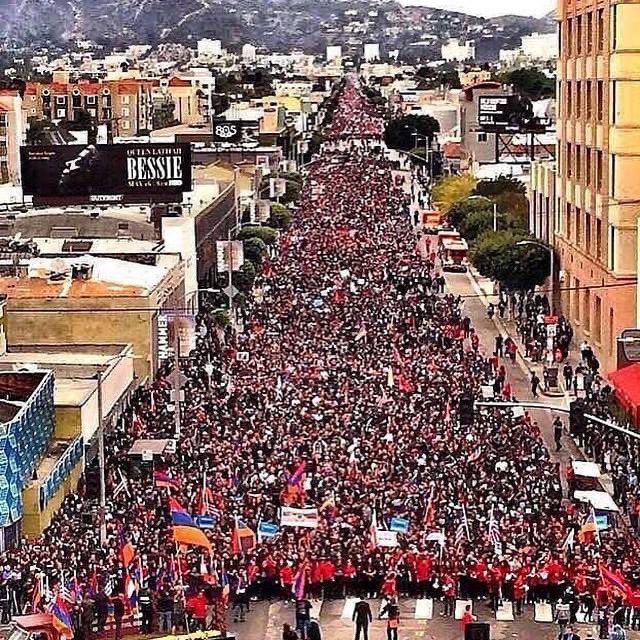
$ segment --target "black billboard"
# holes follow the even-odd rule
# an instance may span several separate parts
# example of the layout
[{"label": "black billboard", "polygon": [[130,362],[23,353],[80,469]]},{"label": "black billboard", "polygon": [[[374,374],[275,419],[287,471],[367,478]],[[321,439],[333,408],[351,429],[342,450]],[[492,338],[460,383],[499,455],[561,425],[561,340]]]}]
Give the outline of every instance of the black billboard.
[{"label": "black billboard", "polygon": [[213,138],[214,142],[225,142],[232,143],[239,142],[242,138],[242,121],[214,121],[213,126]]},{"label": "black billboard", "polygon": [[191,154],[189,144],[161,144],[64,145],[21,147],[22,179],[24,194],[33,196],[34,205],[84,204],[115,203],[181,202],[183,191],[191,191]]},{"label": "black billboard", "polygon": [[478,102],[478,124],[481,129],[488,132],[521,132],[542,133],[546,131],[550,123],[549,118],[535,117],[531,101],[524,97],[517,95],[506,95],[504,96],[480,96]]},{"label": "black billboard", "polygon": [[486,130],[500,130],[519,129],[521,120],[520,113],[520,101],[518,96],[510,96],[480,96],[478,107],[478,123],[480,127]]}]

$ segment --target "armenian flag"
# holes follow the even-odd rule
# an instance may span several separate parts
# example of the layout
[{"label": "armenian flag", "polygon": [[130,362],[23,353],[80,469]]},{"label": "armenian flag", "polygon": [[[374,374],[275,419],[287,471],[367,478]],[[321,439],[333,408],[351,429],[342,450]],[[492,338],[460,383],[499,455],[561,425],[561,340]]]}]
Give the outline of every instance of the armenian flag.
[{"label": "armenian flag", "polygon": [[67,604],[61,596],[58,594],[51,604],[49,610],[52,616],[52,622],[55,629],[57,630],[61,637],[71,640],[74,636],[73,624],[71,615],[68,609]]},{"label": "armenian flag", "polygon": [[628,599],[633,594],[633,590],[630,584],[625,579],[619,571],[614,572],[607,568],[601,563],[599,567],[602,582],[607,586],[619,592]]},{"label": "armenian flag", "polygon": [[169,499],[169,508],[171,515],[172,521],[174,525],[191,526],[191,527],[196,526],[192,517],[183,506],[182,507],[178,501],[171,496]]},{"label": "armenian flag", "polygon": [[176,489],[180,488],[180,484],[179,480],[170,476],[167,472],[158,470],[153,472],[153,477],[154,483],[156,487],[174,488]]}]

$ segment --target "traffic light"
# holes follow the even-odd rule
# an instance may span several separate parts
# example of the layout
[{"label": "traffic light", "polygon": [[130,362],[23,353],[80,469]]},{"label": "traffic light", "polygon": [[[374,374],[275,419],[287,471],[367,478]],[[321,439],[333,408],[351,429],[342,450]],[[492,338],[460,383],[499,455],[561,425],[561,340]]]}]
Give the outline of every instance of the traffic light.
[{"label": "traffic light", "polygon": [[466,392],[460,396],[459,411],[459,421],[461,426],[468,426],[473,423],[474,413],[474,402],[473,397],[470,393]]},{"label": "traffic light", "polygon": [[586,424],[585,415],[585,407],[582,399],[577,399],[570,403],[570,414],[569,421],[570,433],[573,435],[579,434],[584,432]]}]

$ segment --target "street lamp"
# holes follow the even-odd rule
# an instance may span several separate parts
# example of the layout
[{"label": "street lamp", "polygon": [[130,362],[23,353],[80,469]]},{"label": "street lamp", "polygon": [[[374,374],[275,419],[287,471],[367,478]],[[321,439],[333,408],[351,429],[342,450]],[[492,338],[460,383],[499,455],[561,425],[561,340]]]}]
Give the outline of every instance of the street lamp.
[{"label": "street lamp", "polygon": [[549,252],[550,260],[550,307],[551,313],[553,316],[554,294],[554,279],[555,259],[554,250],[552,246],[544,244],[544,243],[532,240],[520,240],[515,245],[520,247],[527,246],[536,246],[544,249]]},{"label": "street lamp", "polygon": [[110,358],[98,366],[97,372],[98,416],[98,456],[99,472],[100,494],[100,528],[99,532],[100,536],[100,540],[102,547],[106,542],[106,490],[105,467],[105,449],[104,436],[103,413],[103,404],[102,389],[103,373],[113,361],[117,360],[119,361],[126,356],[119,354]]}]

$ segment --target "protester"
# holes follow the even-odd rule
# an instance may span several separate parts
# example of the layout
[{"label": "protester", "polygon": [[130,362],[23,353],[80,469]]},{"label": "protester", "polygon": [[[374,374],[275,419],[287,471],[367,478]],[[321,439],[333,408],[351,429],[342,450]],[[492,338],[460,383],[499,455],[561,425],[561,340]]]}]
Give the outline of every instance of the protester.
[{"label": "protester", "polygon": [[[382,142],[383,121],[350,78],[339,96],[321,153],[309,167],[292,227],[280,235],[274,255],[256,279],[257,296],[247,296],[243,332],[219,324],[213,307],[200,309],[197,349],[180,361],[185,379],[181,432],[175,451],[147,465],[126,455],[137,438],[174,439],[175,425],[168,361],[153,384],[134,393],[130,407],[107,436],[107,542],[102,546],[95,520],[87,522],[95,502],[85,484],[69,496],[42,537],[0,555],[15,611],[42,609],[42,602],[32,597],[41,588],[70,591],[73,603],[87,595],[93,600],[99,630],[107,623],[107,592],[132,614],[139,589],[165,594],[156,608],[163,627],[225,629],[224,609],[231,600],[242,614],[250,598],[343,597],[345,593],[374,597],[384,592],[447,599],[449,615],[453,596],[480,598],[506,591],[519,601],[548,600],[572,584],[595,597],[602,586],[601,567],[611,567],[633,586],[640,585],[638,543],[621,527],[602,533],[599,544],[592,536],[578,546],[564,544],[569,533],[579,531],[590,515],[585,507],[564,502],[558,466],[551,461],[535,420],[506,408],[483,409],[466,425],[460,425],[460,396],[496,384],[510,399],[511,388],[493,353],[486,354],[457,297],[448,293],[436,264],[419,253],[396,163],[387,158]],[[592,429],[584,439],[597,459],[607,456],[625,510],[637,490],[638,445]],[[211,547],[180,547],[172,538],[172,507],[213,518],[204,532]],[[279,526],[283,507],[318,509],[312,527]],[[380,546],[376,530],[388,530],[393,519],[409,523],[397,536],[397,546]],[[361,606],[354,615],[357,637],[367,634],[372,612]],[[254,539],[262,523],[276,525],[275,533]],[[297,636],[290,626],[282,631],[284,640]],[[590,397],[600,388],[596,377]]]}]

